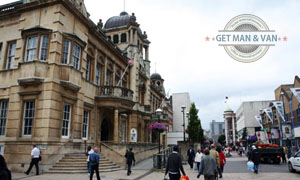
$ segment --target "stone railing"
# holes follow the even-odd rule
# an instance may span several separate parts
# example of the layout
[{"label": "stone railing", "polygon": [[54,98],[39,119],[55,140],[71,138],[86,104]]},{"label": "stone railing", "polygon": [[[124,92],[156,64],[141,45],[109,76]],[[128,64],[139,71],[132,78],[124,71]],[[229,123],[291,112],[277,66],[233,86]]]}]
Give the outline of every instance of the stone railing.
[{"label": "stone railing", "polygon": [[129,89],[121,87],[111,86],[101,86],[100,88],[100,92],[99,96],[102,97],[112,97],[121,98],[129,100],[131,100],[132,102],[133,98],[133,91]]}]

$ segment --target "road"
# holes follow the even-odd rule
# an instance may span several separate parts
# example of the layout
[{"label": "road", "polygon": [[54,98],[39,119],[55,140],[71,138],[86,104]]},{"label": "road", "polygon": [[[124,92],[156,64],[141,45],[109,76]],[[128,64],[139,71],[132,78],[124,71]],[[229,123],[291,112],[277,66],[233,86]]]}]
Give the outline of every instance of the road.
[{"label": "road", "polygon": [[[262,164],[259,171],[259,174],[255,174],[247,169],[247,157],[240,157],[235,154],[234,153],[233,157],[227,158],[227,162],[225,166],[223,177],[221,180],[300,180],[300,173],[291,173],[289,172],[286,164],[275,165],[267,164]],[[132,176],[126,176],[126,170],[123,170],[101,174],[101,179],[105,180],[158,180],[163,179],[165,173],[159,172],[152,172],[151,170],[153,161],[150,158],[136,165],[133,169]],[[27,176],[23,174],[19,173],[13,173],[13,179],[16,180],[78,180],[82,180],[89,179],[87,174],[45,174],[38,176]],[[196,178],[197,172],[189,168],[188,165],[184,165],[185,172],[189,176],[190,180],[204,180],[204,177],[202,176],[198,179]]]}]

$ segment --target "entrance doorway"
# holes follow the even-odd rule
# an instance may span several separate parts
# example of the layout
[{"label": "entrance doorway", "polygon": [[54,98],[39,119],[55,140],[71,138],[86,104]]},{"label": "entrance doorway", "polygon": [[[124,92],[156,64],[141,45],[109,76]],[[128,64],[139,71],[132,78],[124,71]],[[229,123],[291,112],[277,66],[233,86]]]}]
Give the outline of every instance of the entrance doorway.
[{"label": "entrance doorway", "polygon": [[107,119],[103,119],[101,127],[101,141],[108,141],[109,139],[109,128]]}]

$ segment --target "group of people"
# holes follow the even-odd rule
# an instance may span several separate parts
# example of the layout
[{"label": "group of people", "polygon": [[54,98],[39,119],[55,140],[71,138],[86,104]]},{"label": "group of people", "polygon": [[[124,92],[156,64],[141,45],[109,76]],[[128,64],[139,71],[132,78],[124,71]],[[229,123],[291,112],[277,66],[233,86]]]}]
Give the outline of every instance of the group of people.
[{"label": "group of people", "polygon": [[[87,161],[88,175],[90,178],[90,180],[92,180],[94,172],[96,173],[97,180],[100,180],[99,171],[99,163],[100,157],[98,153],[98,149],[96,146],[93,150],[91,147],[92,146],[88,146],[86,154],[87,156]],[[129,150],[127,150],[125,155],[127,167],[128,167],[127,172],[128,177],[131,173],[132,172],[131,169],[132,164],[135,164],[135,159],[133,151],[132,153],[132,148],[129,148]]]},{"label": "group of people", "polygon": [[[194,162],[197,164],[197,168],[198,172],[197,178],[198,178],[202,175],[203,175],[205,180],[214,180],[218,177],[222,178],[222,176],[226,160],[225,156],[223,152],[222,147],[213,145],[211,145],[210,148],[198,149],[197,153],[196,154],[192,146],[191,145],[187,152],[187,156],[189,165],[193,170],[193,166]],[[169,179],[172,180],[179,180],[180,178],[180,171],[184,176],[186,175],[184,169],[182,165],[182,160],[180,155],[178,154],[179,148],[178,146],[174,146],[173,151],[171,155],[169,155],[166,168],[165,175],[165,176],[169,175]]]}]

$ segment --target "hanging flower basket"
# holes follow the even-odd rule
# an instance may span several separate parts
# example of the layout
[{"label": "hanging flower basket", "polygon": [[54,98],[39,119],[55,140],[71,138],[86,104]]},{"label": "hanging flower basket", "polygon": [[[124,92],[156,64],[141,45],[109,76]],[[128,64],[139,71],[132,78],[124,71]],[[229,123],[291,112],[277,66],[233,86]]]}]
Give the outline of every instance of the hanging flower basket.
[{"label": "hanging flower basket", "polygon": [[167,129],[164,124],[158,123],[151,123],[148,127],[149,130],[153,130],[158,132],[162,132],[167,131]]}]

